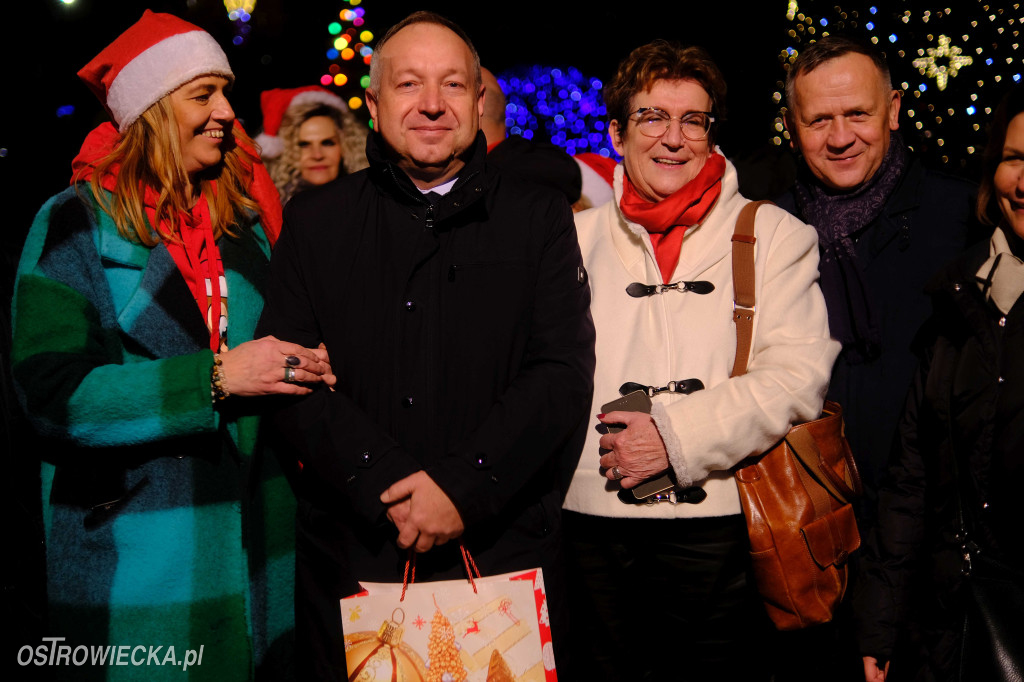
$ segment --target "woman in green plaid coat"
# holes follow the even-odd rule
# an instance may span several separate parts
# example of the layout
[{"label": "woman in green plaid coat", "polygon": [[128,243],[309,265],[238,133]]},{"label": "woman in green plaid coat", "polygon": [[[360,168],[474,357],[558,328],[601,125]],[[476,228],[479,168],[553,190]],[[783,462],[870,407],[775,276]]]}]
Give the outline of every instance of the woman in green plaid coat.
[{"label": "woman in green plaid coat", "polygon": [[293,497],[286,478],[260,439],[258,415],[269,394],[303,394],[335,382],[325,349],[309,349],[268,337],[253,341],[272,244],[281,225],[276,190],[224,95],[234,77],[223,51],[208,33],[173,16],[148,12],[78,73],[104,103],[114,121],[92,131],[75,161],[72,186],[43,205],[31,229],[19,265],[14,301],[13,375],[23,406],[41,435],[58,441],[42,465],[50,636],[43,641],[19,643],[18,664],[51,667],[56,677],[71,679],[281,679],[288,676],[293,616]]}]

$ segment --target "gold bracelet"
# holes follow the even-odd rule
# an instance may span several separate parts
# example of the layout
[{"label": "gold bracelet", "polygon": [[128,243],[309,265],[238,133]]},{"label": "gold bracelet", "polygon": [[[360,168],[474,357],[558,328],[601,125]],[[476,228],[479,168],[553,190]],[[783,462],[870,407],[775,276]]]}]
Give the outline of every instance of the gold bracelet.
[{"label": "gold bracelet", "polygon": [[225,377],[222,367],[222,361],[218,353],[214,357],[214,364],[211,370],[211,399],[214,403],[225,400],[230,394],[226,386]]}]

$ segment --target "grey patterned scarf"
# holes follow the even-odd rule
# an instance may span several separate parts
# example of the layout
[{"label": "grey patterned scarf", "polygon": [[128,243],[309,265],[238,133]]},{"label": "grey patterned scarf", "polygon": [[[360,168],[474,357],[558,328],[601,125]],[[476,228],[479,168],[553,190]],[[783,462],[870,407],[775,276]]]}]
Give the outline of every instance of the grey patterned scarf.
[{"label": "grey patterned scarf", "polygon": [[835,193],[827,189],[809,173],[803,174],[794,187],[796,203],[805,221],[815,226],[819,235],[821,286],[828,309],[831,335],[842,343],[847,361],[864,362],[877,358],[880,353],[880,334],[870,295],[863,279],[863,270],[856,253],[854,238],[879,216],[886,202],[898,184],[908,163],[908,153],[898,132],[892,132],[888,150],[877,172],[866,182],[851,192]]}]

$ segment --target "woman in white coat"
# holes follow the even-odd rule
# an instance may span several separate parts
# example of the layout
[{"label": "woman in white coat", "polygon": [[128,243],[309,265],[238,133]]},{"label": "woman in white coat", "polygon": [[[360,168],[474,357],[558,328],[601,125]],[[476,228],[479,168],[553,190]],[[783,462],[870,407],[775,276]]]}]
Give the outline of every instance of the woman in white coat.
[{"label": "woman in white coat", "polygon": [[[740,210],[749,202],[738,193],[736,171],[713,143],[726,92],[723,75],[704,50],[657,41],[634,50],[605,89],[611,139],[623,162],[614,175],[615,200],[576,216],[579,240],[592,289],[592,310],[597,331],[594,409],[599,423],[592,429],[565,502],[567,533],[580,576],[575,611],[577,660],[594,661],[585,679],[764,679],[766,675],[755,649],[770,628],[749,573],[748,540],[732,467],[778,442],[792,425],[819,417],[830,371],[839,347],[829,336],[825,305],[818,286],[818,248],[815,230],[775,206],[761,206],[755,221],[755,290],[757,306],[747,374],[730,379],[737,343],[733,315],[732,236]],[[644,391],[653,403],[649,413],[601,407],[634,390]],[[667,475],[661,492],[637,501],[634,490]]]}]

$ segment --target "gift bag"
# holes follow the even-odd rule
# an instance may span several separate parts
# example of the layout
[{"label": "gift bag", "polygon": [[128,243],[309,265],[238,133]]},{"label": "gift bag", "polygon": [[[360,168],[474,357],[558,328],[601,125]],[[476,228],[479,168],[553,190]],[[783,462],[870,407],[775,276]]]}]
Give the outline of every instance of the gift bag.
[{"label": "gift bag", "polygon": [[416,583],[360,583],[363,592],[339,600],[349,680],[363,682],[551,682],[557,681],[542,572],[540,568],[480,578]]}]

